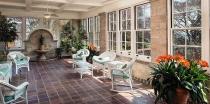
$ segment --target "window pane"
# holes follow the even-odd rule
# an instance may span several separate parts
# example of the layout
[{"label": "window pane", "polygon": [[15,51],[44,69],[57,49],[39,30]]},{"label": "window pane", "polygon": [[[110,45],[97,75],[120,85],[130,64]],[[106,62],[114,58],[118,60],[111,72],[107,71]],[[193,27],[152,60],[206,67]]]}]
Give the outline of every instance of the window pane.
[{"label": "window pane", "polygon": [[151,50],[144,50],[144,55],[149,56],[151,56]]},{"label": "window pane", "polygon": [[137,18],[140,18],[144,16],[143,13],[144,13],[143,9],[144,11],[144,6],[142,5],[140,6],[138,6],[137,9]]},{"label": "window pane", "polygon": [[186,9],[186,0],[174,0],[173,4],[174,2],[174,12],[184,12]]},{"label": "window pane", "polygon": [[137,22],[137,29],[143,29],[144,27],[144,19],[138,19]]},{"label": "window pane", "polygon": [[187,45],[199,45],[200,47],[201,43],[201,30],[188,30],[186,37],[187,36],[186,38],[187,40]]},{"label": "window pane", "polygon": [[150,44],[146,43],[144,43],[144,49],[149,49],[150,48]]},{"label": "window pane", "polygon": [[124,10],[121,11],[122,15],[121,14],[122,18],[121,16],[122,20],[126,20],[126,11]]},{"label": "window pane", "polygon": [[141,31],[137,31],[136,34],[136,41],[139,42],[143,42],[142,38],[143,40],[142,36],[143,38],[143,36]]},{"label": "window pane", "polygon": [[192,47],[188,47],[187,50],[187,59],[197,60],[201,59],[201,48]]},{"label": "window pane", "polygon": [[113,32],[113,41],[116,41],[116,32]]},{"label": "window pane", "polygon": [[144,14],[145,12],[145,17],[149,17],[150,19],[151,15],[151,11],[150,4],[149,3],[145,5],[145,10]]},{"label": "window pane", "polygon": [[109,32],[109,41],[113,40],[112,39],[112,32]]},{"label": "window pane", "polygon": [[181,28],[186,27],[187,21],[186,17],[186,13],[180,13],[178,14],[174,14],[174,28]]},{"label": "window pane", "polygon": [[116,50],[116,42],[113,42],[113,50]]},{"label": "window pane", "polygon": [[40,19],[31,17],[27,17],[26,20],[26,32],[31,32],[38,27]]},{"label": "window pane", "polygon": [[121,34],[121,40],[124,41],[125,41],[125,32],[121,32],[122,36]]},{"label": "window pane", "polygon": [[137,43],[136,46],[136,50],[137,52],[135,53],[139,54],[143,54],[142,48],[143,50],[143,44],[141,43]]},{"label": "window pane", "polygon": [[186,20],[188,20],[187,23],[189,27],[200,27],[201,25],[201,12],[199,11],[195,11],[191,12],[188,12],[187,15],[188,19]]},{"label": "window pane", "polygon": [[109,41],[109,49],[112,50],[112,41]]},{"label": "window pane", "polygon": [[131,9],[129,7],[127,10],[127,19],[131,19]]},{"label": "window pane", "polygon": [[144,42],[149,43],[151,43],[150,31],[145,31],[144,34]]},{"label": "window pane", "polygon": [[115,22],[116,20],[116,12],[113,12],[114,20]]},{"label": "window pane", "polygon": [[126,50],[131,50],[131,43],[130,42],[126,42]]},{"label": "window pane", "polygon": [[130,30],[131,28],[131,21],[129,19],[127,22],[127,30]]},{"label": "window pane", "polygon": [[114,30],[112,31],[116,31],[116,23],[114,23]]},{"label": "window pane", "polygon": [[20,17],[10,17],[8,18],[12,21],[10,22],[15,22],[16,24],[17,33],[18,32],[22,32],[22,18]]},{"label": "window pane", "polygon": [[121,45],[121,49],[124,50],[125,50],[125,42],[122,42]]},{"label": "window pane", "polygon": [[122,30],[126,30],[126,21],[122,21]]},{"label": "window pane", "polygon": [[131,32],[126,32],[126,41],[131,41]]},{"label": "window pane", "polygon": [[145,28],[148,29],[150,28],[150,18],[145,18]]},{"label": "window pane", "polygon": [[110,23],[110,30],[113,31],[113,23]]},{"label": "window pane", "polygon": [[191,10],[201,9],[201,0],[187,0],[187,6],[188,8],[187,9],[188,11]]},{"label": "window pane", "polygon": [[178,45],[185,45],[185,43],[186,31],[184,30],[174,30],[173,33],[173,44]]},{"label": "window pane", "polygon": [[185,56],[185,48],[183,47],[175,47],[174,45],[173,49],[173,53],[174,55],[179,54],[183,56]]}]

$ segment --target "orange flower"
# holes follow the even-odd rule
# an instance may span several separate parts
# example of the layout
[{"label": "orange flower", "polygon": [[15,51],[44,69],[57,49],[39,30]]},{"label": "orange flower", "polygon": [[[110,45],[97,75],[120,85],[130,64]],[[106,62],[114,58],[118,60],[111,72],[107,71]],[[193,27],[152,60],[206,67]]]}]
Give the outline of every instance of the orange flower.
[{"label": "orange flower", "polygon": [[159,56],[156,60],[156,62],[160,63],[161,62],[167,62],[173,59],[174,58],[170,55],[162,55],[164,56]]},{"label": "orange flower", "polygon": [[209,67],[208,62],[207,62],[203,60],[199,60],[198,63],[201,67]]},{"label": "orange flower", "polygon": [[184,60],[184,57],[182,55],[178,54],[174,56],[173,55],[173,59],[177,61],[182,60]]},{"label": "orange flower", "polygon": [[93,51],[96,51],[96,48],[93,43],[90,43],[88,46],[89,49]]},{"label": "orange flower", "polygon": [[177,61],[182,64],[184,67],[189,68],[190,66],[190,62],[189,61],[185,59],[182,59]]}]

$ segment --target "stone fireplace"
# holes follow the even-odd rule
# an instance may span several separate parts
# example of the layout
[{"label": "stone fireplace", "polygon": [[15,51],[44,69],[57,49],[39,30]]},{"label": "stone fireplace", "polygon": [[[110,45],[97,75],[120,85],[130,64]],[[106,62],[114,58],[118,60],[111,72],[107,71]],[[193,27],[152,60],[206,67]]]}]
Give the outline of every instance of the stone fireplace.
[{"label": "stone fireplace", "polygon": [[37,52],[35,51],[38,50],[40,47],[40,37],[42,36],[44,39],[43,43],[44,49],[44,50],[48,50],[47,51],[46,55],[45,55],[47,59],[55,58],[55,50],[57,46],[57,40],[55,40],[52,34],[49,30],[45,29],[38,29],[34,31],[30,34],[30,35],[28,39],[28,40],[25,41],[26,53],[31,59],[29,60],[34,61],[36,61],[38,56]]}]

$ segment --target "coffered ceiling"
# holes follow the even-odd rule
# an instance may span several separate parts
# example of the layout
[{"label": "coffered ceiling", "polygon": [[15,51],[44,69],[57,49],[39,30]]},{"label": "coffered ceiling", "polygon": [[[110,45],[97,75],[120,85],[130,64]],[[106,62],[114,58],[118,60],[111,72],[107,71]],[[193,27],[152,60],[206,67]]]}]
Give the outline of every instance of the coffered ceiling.
[{"label": "coffered ceiling", "polygon": [[104,6],[105,5],[118,1],[120,0],[0,0],[0,10],[1,8],[6,9],[12,9],[26,11],[32,12],[35,11],[47,11],[47,9],[51,12],[57,13],[70,12],[88,12],[90,9]]}]

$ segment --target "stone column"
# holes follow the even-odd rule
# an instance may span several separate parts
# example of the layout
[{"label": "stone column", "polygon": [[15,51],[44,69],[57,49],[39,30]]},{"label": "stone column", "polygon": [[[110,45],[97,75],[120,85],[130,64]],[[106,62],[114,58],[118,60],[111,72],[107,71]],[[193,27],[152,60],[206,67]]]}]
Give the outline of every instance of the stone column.
[{"label": "stone column", "polygon": [[107,47],[106,44],[107,46],[106,42],[107,36],[106,31],[107,33],[106,28],[106,19],[107,21],[106,17],[106,13],[101,13],[99,14],[100,20],[100,34],[99,39],[100,49],[100,53],[104,52],[104,50],[105,52]]},{"label": "stone column", "polygon": [[168,27],[168,23],[167,6],[167,0],[151,0],[151,48],[152,62],[154,62],[156,57],[158,57],[160,55],[164,55],[168,53],[168,30],[167,32]]}]

